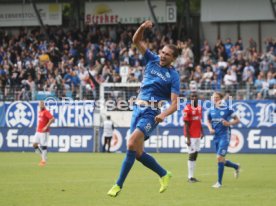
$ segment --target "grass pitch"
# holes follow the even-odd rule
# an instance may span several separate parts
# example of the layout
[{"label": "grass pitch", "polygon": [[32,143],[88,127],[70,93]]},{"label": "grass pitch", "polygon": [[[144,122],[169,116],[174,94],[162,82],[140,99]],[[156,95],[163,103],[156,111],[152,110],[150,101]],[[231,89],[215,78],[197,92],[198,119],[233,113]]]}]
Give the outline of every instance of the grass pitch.
[{"label": "grass pitch", "polygon": [[214,206],[218,205],[229,206],[271,206],[275,205],[276,199],[276,155],[249,155],[237,154],[228,156],[232,161],[241,163],[242,167],[240,178],[236,181],[233,177],[233,169],[225,168],[223,183],[223,188],[219,189],[214,189],[210,186],[216,182],[217,174],[217,166],[214,154],[199,154],[196,171],[196,176],[202,182],[193,184],[187,182],[187,154],[152,154],[164,167],[173,173],[173,177],[170,185],[167,191],[163,194],[159,194],[159,184],[157,175],[143,166],[139,162],[135,162],[134,166],[129,175],[122,191],[118,197],[112,198],[106,195],[107,192],[114,183],[119,173],[121,163],[124,158],[124,154],[62,153],[50,153],[48,156],[49,161],[46,167],[42,168],[38,167],[39,156],[33,153],[0,153],[0,206],[72,206],[149,206],[181,206],[185,205],[198,206]]}]

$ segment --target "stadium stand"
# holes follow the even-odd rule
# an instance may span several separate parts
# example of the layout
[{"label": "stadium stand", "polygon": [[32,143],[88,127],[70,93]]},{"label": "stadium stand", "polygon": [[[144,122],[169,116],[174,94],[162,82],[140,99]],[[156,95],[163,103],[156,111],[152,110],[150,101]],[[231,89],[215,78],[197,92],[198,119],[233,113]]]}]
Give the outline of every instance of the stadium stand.
[{"label": "stadium stand", "polygon": [[[136,25],[104,26],[86,26],[85,31],[75,30],[68,30],[62,27],[46,27],[50,35],[47,41],[40,28],[23,28],[15,35],[9,34],[3,29],[0,33],[0,100],[4,101],[25,100],[39,100],[49,96],[60,98],[65,97],[71,97],[75,99],[99,99],[99,88],[102,83],[140,83],[145,63],[143,58],[132,44],[132,36],[136,28]],[[262,52],[257,51],[258,45],[253,39],[249,39],[249,48],[244,48],[241,38],[234,42],[229,38],[224,41],[219,38],[213,48],[206,39],[201,48],[200,62],[195,62],[193,43],[190,39],[183,41],[177,40],[174,34],[175,24],[165,24],[160,26],[162,35],[158,32],[146,32],[145,37],[150,49],[158,53],[159,49],[166,43],[173,42],[179,46],[181,54],[174,63],[181,77],[181,96],[187,96],[190,91],[198,90],[202,99],[209,98],[212,91],[217,90],[227,93],[237,99],[276,99],[276,39],[269,37],[265,42],[266,50]]]}]

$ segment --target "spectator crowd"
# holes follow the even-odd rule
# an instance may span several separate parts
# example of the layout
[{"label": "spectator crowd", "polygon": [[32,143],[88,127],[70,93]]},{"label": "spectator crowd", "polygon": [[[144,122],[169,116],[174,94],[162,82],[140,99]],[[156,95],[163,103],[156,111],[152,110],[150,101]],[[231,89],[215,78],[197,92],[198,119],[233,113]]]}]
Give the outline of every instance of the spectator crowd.
[{"label": "spectator crowd", "polygon": [[[53,95],[59,98],[67,96],[77,99],[99,99],[99,85],[104,82],[123,83],[141,82],[145,63],[144,58],[132,44],[132,37],[138,26],[135,25],[103,26],[87,26],[84,31],[76,30],[67,30],[61,27],[47,27],[47,36],[38,28],[27,29],[23,27],[15,36],[5,31],[0,31],[0,100],[11,98],[10,100],[31,100],[38,99],[40,95]],[[249,47],[245,48],[241,38],[234,42],[229,38],[224,41],[219,38],[213,48],[206,39],[202,44],[200,57],[195,58],[193,42],[189,39],[184,41],[176,40],[177,28],[174,24],[160,25],[160,31],[151,32],[146,30],[144,37],[150,49],[157,53],[166,43],[174,43],[178,45],[180,53],[174,64],[180,75],[182,95],[186,95],[191,91],[206,91],[221,90],[238,99],[245,99],[244,92],[250,90],[249,99],[276,99],[276,39],[267,38],[265,42],[265,48],[263,52],[258,51],[258,45],[251,37],[248,41]],[[200,59],[197,63],[195,59]]]}]

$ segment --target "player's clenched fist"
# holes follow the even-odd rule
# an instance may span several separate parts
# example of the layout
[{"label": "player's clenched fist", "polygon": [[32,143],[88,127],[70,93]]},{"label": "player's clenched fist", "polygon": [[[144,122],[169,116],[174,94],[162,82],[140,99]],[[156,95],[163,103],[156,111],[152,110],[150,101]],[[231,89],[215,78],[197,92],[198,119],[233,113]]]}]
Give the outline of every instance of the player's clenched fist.
[{"label": "player's clenched fist", "polygon": [[151,29],[153,25],[153,23],[149,20],[145,21],[141,26],[144,28],[148,28]]}]

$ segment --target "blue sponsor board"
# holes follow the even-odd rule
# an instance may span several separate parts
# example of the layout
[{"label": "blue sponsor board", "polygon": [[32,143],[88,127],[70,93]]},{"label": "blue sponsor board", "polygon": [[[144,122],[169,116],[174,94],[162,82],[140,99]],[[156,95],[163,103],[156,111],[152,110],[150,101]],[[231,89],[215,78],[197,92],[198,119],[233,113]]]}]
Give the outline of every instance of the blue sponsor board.
[{"label": "blue sponsor board", "polygon": [[[228,150],[229,153],[267,153],[276,154],[276,127],[266,128],[262,127],[260,128],[256,128],[250,129],[246,128],[238,129],[232,129],[231,140]],[[145,142],[145,151],[150,152],[165,152],[172,153],[187,152],[187,146],[183,135],[183,131],[181,127],[160,127],[155,130],[150,139]],[[116,128],[113,137],[111,145],[111,151],[114,152],[120,151],[121,153],[126,151],[127,140],[129,137],[129,128]],[[215,147],[213,143],[213,136],[208,134],[209,133],[205,127],[204,131],[206,135],[201,141],[201,153],[215,153]],[[103,143],[103,135],[100,142]]]},{"label": "blue sponsor board", "polygon": [[[73,101],[69,100],[57,101],[54,99],[49,99],[49,97],[45,103],[48,110],[52,113],[56,120],[50,127],[93,127],[93,121],[94,101]],[[0,107],[0,127],[16,127],[20,128],[27,127],[36,127],[39,108],[38,101],[31,102],[19,101],[14,102],[4,102]]]},{"label": "blue sponsor board", "polygon": [[[44,103],[54,116],[56,120],[50,127],[93,127],[93,114],[95,103],[94,101],[73,101],[69,100],[57,101],[49,97]],[[229,106],[233,108],[233,109],[240,118],[241,121],[235,128],[276,127],[276,105],[274,101],[270,100],[262,100],[260,101],[251,100],[247,101],[238,101],[228,102]],[[5,102],[0,105],[0,127],[33,127],[37,125],[38,107],[38,102],[27,102],[17,101],[15,102]],[[186,103],[180,103],[178,111],[166,118],[164,122],[160,124],[160,127],[183,127],[183,116],[182,112]],[[199,102],[203,109],[203,124],[206,125],[207,119],[207,114],[208,110],[212,105],[210,101]]]},{"label": "blue sponsor board", "polygon": [[[234,111],[239,117],[241,121],[238,125],[234,126],[237,128],[241,128],[272,127],[276,127],[276,106],[275,101],[271,100],[257,100],[259,101],[251,100],[246,101],[233,101],[226,102]],[[167,127],[179,127],[184,125],[183,120],[183,110],[185,106],[185,103],[180,103],[180,106],[177,112],[166,118],[164,122],[160,124],[160,126]],[[205,101],[203,102],[199,102],[203,109],[203,124],[206,125],[207,119],[208,110],[214,105],[209,101]]]},{"label": "blue sponsor board", "polygon": [[[268,128],[260,127],[262,128],[255,128],[249,129],[245,128],[239,129],[232,129],[231,142],[229,148],[229,153],[267,153],[276,154],[276,127]],[[94,144],[93,132],[93,128],[51,128],[50,137],[48,143],[49,151],[54,152],[92,152]],[[150,139],[145,142],[145,151],[150,152],[154,152],[183,153],[187,152],[187,146],[183,135],[183,131],[181,127],[160,127],[155,130]],[[35,133],[35,128],[6,128],[1,128],[0,135],[0,151],[33,151],[32,146],[32,139]],[[111,146],[111,152],[126,152],[127,140],[130,136],[128,128],[116,128],[113,135]],[[211,136],[205,128],[204,130],[206,135],[201,141],[201,153],[214,153],[215,149],[213,143],[213,136]],[[104,142],[104,138],[101,130],[100,146],[102,146]]]},{"label": "blue sponsor board", "polygon": [[[54,152],[93,152],[93,128],[81,128],[83,129],[75,128],[52,128],[50,132],[50,137],[49,135],[48,143],[49,151]],[[0,151],[34,151],[32,147],[34,135],[35,135],[35,128],[30,128],[26,127],[22,128],[10,128],[4,127],[6,128],[1,128],[0,135]]]}]

